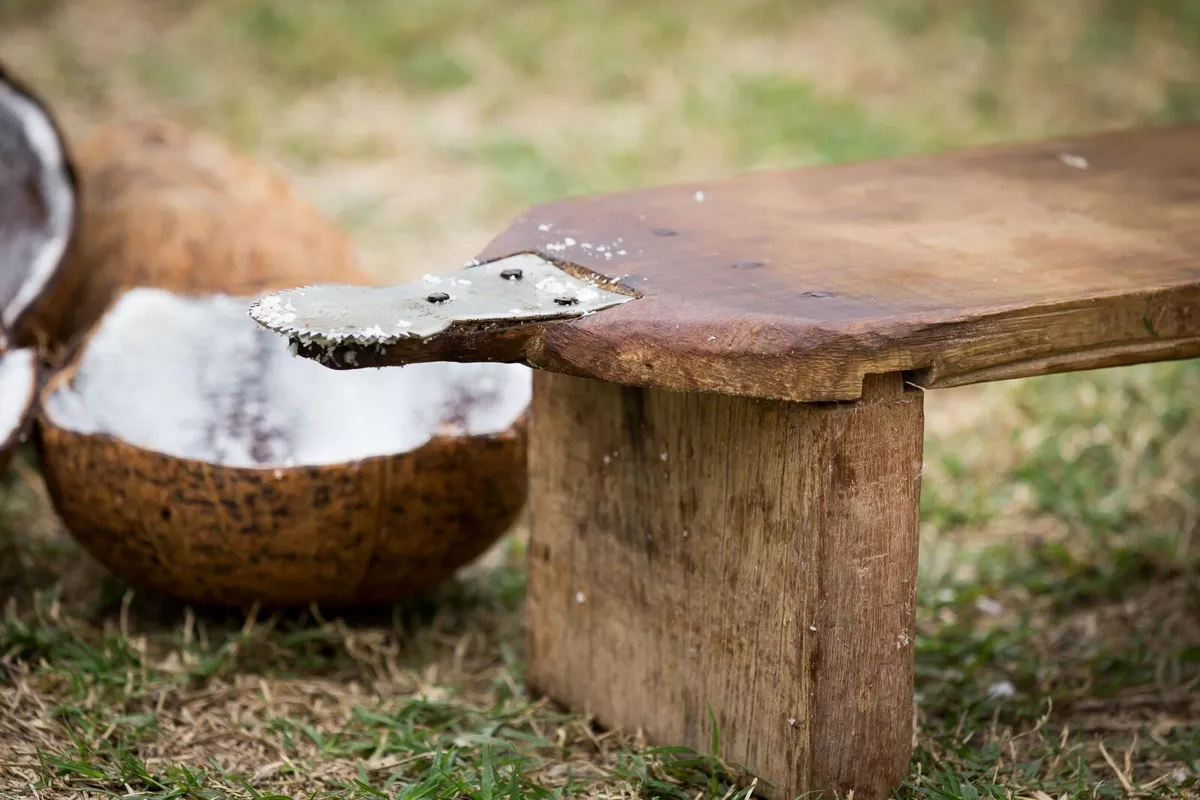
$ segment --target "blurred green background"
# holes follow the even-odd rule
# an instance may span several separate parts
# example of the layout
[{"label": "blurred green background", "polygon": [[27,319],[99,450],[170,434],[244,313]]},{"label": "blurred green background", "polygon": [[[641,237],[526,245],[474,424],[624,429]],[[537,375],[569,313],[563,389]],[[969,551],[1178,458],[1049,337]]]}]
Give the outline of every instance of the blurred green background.
[{"label": "blurred green background", "polygon": [[282,167],[326,210],[354,231],[369,267],[383,274],[459,262],[529,203],[564,195],[726,175],[740,170],[848,159],[1190,118],[1200,112],[1200,5],[1192,0],[1065,0],[1053,3],[969,0],[945,4],[929,0],[685,2],[427,0],[278,1],[262,0],[4,0],[0,5],[0,53],[51,96],[74,132],[115,115],[166,114],[205,128]]}]

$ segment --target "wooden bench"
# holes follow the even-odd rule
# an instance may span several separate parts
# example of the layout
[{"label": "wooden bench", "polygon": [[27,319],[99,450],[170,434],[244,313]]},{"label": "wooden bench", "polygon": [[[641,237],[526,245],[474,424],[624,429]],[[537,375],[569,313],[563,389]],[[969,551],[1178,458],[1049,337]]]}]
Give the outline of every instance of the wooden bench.
[{"label": "wooden bench", "polygon": [[[644,730],[650,741],[706,749],[716,720],[723,756],[760,776],[759,793],[777,799],[817,791],[860,798],[886,796],[907,774],[913,737],[913,649],[925,389],[1200,355],[1200,126],[1186,126],[746,176],[732,180],[568,200],[534,208],[496,239],[480,257],[484,262],[532,251],[576,276],[603,275],[625,300],[578,318],[459,323],[436,335],[380,345],[353,367],[427,360],[524,360],[536,368],[531,414],[527,675],[530,686],[611,726]],[[310,349],[304,354],[343,366],[335,355]]]}]

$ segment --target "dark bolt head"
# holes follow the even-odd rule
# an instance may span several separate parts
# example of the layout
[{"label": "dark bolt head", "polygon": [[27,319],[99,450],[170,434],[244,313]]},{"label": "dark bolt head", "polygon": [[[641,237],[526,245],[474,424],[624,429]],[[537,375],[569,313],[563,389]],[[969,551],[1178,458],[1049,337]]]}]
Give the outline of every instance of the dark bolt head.
[{"label": "dark bolt head", "polygon": [[500,277],[509,280],[520,280],[523,276],[523,270],[519,268],[508,268],[500,271]]},{"label": "dark bolt head", "polygon": [[554,298],[554,303],[561,305],[573,305],[579,302],[576,296],[562,295]]},{"label": "dark bolt head", "polygon": [[442,303],[447,301],[450,299],[448,294],[444,292],[435,292],[428,295],[427,298],[428,302],[433,303]]}]

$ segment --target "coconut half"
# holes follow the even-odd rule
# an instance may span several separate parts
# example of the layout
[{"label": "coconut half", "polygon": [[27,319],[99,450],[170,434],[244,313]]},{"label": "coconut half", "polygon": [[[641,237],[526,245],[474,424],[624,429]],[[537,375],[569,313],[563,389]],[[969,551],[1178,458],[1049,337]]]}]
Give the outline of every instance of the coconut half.
[{"label": "coconut half", "polygon": [[76,214],[76,191],[75,176],[63,136],[45,104],[0,66],[0,327],[12,332],[14,340],[23,341],[26,316],[55,280],[74,229]]},{"label": "coconut half", "polygon": [[105,314],[74,359],[43,391],[40,430],[43,471],[57,510],[72,534],[106,566],[133,582],[196,602],[341,605],[386,602],[433,586],[479,555],[511,526],[525,501],[525,415],[531,393],[531,371],[522,365],[433,363],[383,370],[333,371],[290,354],[286,340],[254,323],[246,313],[251,297],[230,295],[190,296],[141,287],[124,292]]},{"label": "coconut half", "polygon": [[27,432],[34,410],[40,373],[40,361],[34,348],[17,349],[4,352],[2,348],[2,336],[0,336],[0,470],[7,468],[13,453]]},{"label": "coconut half", "polygon": [[216,293],[249,295],[309,283],[372,283],[358,267],[352,243],[344,233],[272,171],[211,136],[167,120],[133,120],[105,124],[73,150],[82,189],[79,231],[68,253],[53,293],[39,307],[35,322],[44,340],[53,345],[70,345],[83,336],[125,288],[144,286],[197,295]]}]

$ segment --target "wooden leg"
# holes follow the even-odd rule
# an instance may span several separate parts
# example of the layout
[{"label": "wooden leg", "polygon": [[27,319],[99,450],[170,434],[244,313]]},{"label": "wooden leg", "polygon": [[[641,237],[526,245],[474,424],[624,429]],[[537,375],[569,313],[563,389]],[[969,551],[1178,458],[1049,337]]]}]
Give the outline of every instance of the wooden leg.
[{"label": "wooden leg", "polygon": [[652,742],[709,750],[711,712],[719,728],[722,757],[759,775],[762,795],[783,799],[818,790],[827,797],[883,798],[905,777],[911,755],[913,704],[913,638],[923,426],[923,395],[905,390],[899,375],[870,378],[861,402],[808,405],[630,388],[538,371],[535,382],[530,434],[530,561],[526,669],[531,687],[611,727],[641,728]]}]

